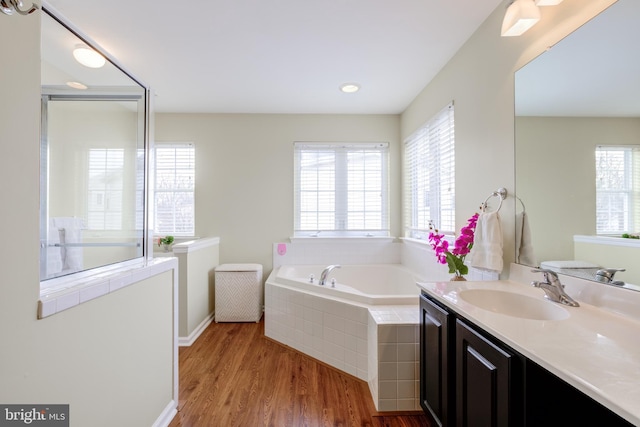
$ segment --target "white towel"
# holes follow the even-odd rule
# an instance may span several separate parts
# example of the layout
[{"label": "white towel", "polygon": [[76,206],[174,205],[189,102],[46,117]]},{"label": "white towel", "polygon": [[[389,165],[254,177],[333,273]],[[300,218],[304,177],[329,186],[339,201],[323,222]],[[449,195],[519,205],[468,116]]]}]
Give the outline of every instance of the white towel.
[{"label": "white towel", "polygon": [[61,272],[63,268],[63,263],[61,251],[61,247],[53,245],[60,245],[60,230],[53,225],[53,221],[50,220],[48,228],[46,244],[46,273],[48,277]]},{"label": "white towel", "polygon": [[70,217],[54,217],[53,219],[54,225],[60,229],[61,245],[62,243],[64,249],[62,253],[65,270],[77,271],[83,269],[83,248],[78,246],[67,246],[65,245],[83,243],[82,232],[84,228],[84,220],[80,218]]},{"label": "white towel", "polygon": [[471,266],[480,269],[501,272],[503,268],[503,239],[500,220],[497,210],[492,212],[482,213],[479,215],[476,227],[473,246],[469,255],[470,258],[469,262]]},{"label": "white towel", "polygon": [[516,248],[516,263],[534,267],[538,265],[535,256],[532,244],[532,238],[527,215],[524,211],[516,215],[516,234],[515,238]]}]

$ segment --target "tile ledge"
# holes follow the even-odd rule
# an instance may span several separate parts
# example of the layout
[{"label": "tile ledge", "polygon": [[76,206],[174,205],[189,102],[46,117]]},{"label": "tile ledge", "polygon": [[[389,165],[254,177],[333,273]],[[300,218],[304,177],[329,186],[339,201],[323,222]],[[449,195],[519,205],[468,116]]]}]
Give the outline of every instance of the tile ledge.
[{"label": "tile ledge", "polygon": [[42,289],[38,302],[37,315],[38,319],[42,319],[96,298],[113,292],[143,280],[170,270],[177,270],[178,266],[177,258],[154,258],[124,265],[105,271],[99,272],[95,274],[66,280],[57,285]]}]

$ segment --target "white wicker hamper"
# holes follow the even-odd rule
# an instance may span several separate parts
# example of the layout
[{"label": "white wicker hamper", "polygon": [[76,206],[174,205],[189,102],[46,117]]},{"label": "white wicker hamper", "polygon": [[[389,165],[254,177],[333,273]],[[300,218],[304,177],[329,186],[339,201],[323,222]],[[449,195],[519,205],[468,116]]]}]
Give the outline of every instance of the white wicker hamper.
[{"label": "white wicker hamper", "polygon": [[215,268],[215,322],[259,322],[262,315],[264,293],[262,283],[262,264],[223,264]]}]

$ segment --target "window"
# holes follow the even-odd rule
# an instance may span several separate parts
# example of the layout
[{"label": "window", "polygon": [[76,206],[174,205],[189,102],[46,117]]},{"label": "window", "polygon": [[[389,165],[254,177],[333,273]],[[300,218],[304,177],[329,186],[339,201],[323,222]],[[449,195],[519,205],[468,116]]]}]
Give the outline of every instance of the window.
[{"label": "window", "polygon": [[626,146],[622,147],[610,146],[598,146],[596,150],[596,234],[611,234],[634,233],[639,229],[635,223],[636,219],[633,215],[635,205],[639,200],[636,194],[640,188],[638,180],[640,168],[640,147]]},{"label": "window", "polygon": [[155,148],[155,191],[154,195],[155,229],[155,234],[182,236],[193,236],[195,232],[195,199],[194,195],[195,189],[195,149],[192,143],[177,143],[175,144],[157,144]]},{"label": "window", "polygon": [[305,143],[299,142],[294,144],[295,160],[295,213],[294,236],[389,236],[388,203],[388,143]]},{"label": "window", "polygon": [[432,221],[441,233],[454,234],[455,228],[455,167],[454,144],[454,108],[452,102],[405,140],[405,154],[404,158],[405,178],[405,221],[406,227],[405,236],[418,239],[428,239],[429,225]]},{"label": "window", "polygon": [[124,149],[89,149],[88,182],[88,228],[92,230],[120,230],[122,226],[122,216],[124,181]]}]

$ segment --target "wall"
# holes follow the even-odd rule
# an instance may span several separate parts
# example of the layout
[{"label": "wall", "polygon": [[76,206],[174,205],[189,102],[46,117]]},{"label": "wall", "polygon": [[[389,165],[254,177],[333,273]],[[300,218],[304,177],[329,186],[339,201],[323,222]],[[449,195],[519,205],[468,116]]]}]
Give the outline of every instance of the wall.
[{"label": "wall", "polygon": [[220,238],[210,237],[181,243],[173,246],[173,252],[168,255],[177,257],[179,262],[179,273],[180,277],[179,290],[179,333],[180,345],[191,345],[197,338],[207,325],[211,323],[215,305],[215,296],[214,283],[215,269],[219,264],[219,248]]},{"label": "wall", "polygon": [[540,261],[573,259],[574,253],[573,235],[595,235],[596,214],[595,173],[595,149],[597,145],[632,145],[638,143],[640,134],[640,121],[635,118],[518,117],[516,121],[517,138],[516,157],[517,172],[516,183],[519,195],[527,206],[536,257]]},{"label": "wall", "polygon": [[[456,171],[456,221],[459,229],[491,192],[500,187],[505,187],[511,195],[515,190],[514,157],[514,72],[522,66],[610,4],[616,0],[597,0],[586,2],[579,0],[566,0],[558,6],[542,8],[542,20],[523,36],[508,38],[500,37],[501,24],[508,1],[504,1],[487,19],[441,71],[421,92],[401,116],[401,139],[405,138],[453,99],[455,106]],[[504,202],[500,213],[503,227],[505,269],[503,275],[507,274],[506,268],[514,259],[514,200],[511,196]]]},{"label": "wall", "polygon": [[173,387],[172,309],[173,279],[171,273],[165,273],[41,320],[36,319],[37,302],[39,297],[39,197],[40,45],[39,12],[29,16],[0,14],[0,39],[12,41],[4,46],[0,62],[2,81],[11,83],[0,85],[0,156],[4,161],[0,173],[0,195],[5,207],[2,214],[4,245],[0,245],[0,259],[3,277],[0,289],[0,402],[27,404],[70,403],[72,426],[147,426],[153,424],[172,399]]},{"label": "wall", "polygon": [[392,115],[281,115],[197,114],[157,114],[156,119],[156,141],[194,141],[196,153],[196,234],[200,236],[220,236],[220,263],[261,263],[265,277],[271,272],[272,243],[289,239],[293,232],[293,141],[386,141],[390,142],[391,234],[397,236],[400,231],[400,198],[399,117]]}]

